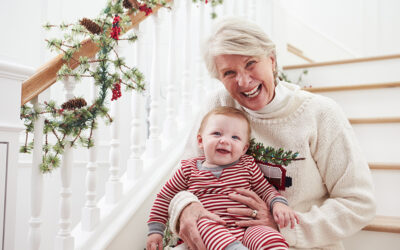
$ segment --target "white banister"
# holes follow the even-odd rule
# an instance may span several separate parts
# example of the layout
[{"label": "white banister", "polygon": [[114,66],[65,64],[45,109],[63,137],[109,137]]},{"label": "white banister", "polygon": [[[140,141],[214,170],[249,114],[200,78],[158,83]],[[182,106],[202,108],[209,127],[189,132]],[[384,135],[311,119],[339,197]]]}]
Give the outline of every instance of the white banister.
[{"label": "white banister", "polygon": [[251,20],[256,23],[257,23],[258,18],[257,13],[257,0],[249,0],[251,1],[250,4],[250,12],[249,10],[250,20]]},{"label": "white banister", "polygon": [[184,44],[184,50],[185,54],[184,63],[184,74],[182,86],[182,97],[181,121],[190,120],[192,117],[191,100],[192,82],[191,75],[192,77],[191,67],[192,63],[191,58],[192,51],[191,36],[193,31],[191,25],[191,11],[192,5],[191,1],[186,1],[185,5],[186,11],[185,33]]},{"label": "white banister", "polygon": [[[196,103],[196,107],[200,106],[199,104],[204,100],[205,92],[204,85],[205,75],[206,75],[204,62],[202,56],[201,51],[197,50],[196,56],[197,54],[196,62],[197,68],[196,72],[197,78],[196,80],[194,101]],[[204,34],[204,22],[205,24],[204,11],[205,7],[204,4],[200,4],[199,10],[198,27],[198,40],[199,44],[203,44]]]},{"label": "white banister", "polygon": [[[130,155],[127,162],[127,176],[128,180],[134,180],[138,179],[141,175],[143,166],[143,161],[141,156],[142,152],[143,140],[143,128],[144,126],[143,121],[145,117],[144,112],[144,98],[143,94],[132,91],[131,98],[131,114],[132,114],[130,135],[131,141],[130,151]],[[138,66],[140,63],[140,51],[143,50],[142,37],[139,37],[139,40],[135,44],[135,64]],[[134,28],[135,34],[139,34],[139,25]]]},{"label": "white banister", "polygon": [[[100,210],[97,206],[96,197],[96,191],[97,185],[96,181],[98,164],[97,161],[97,154],[98,132],[98,128],[92,130],[92,134],[91,139],[95,146],[89,148],[89,160],[87,166],[87,173],[85,181],[86,191],[86,201],[84,206],[82,209],[82,217],[81,219],[82,231],[91,231],[95,228],[99,221],[100,214]],[[93,81],[92,94],[92,98],[94,102],[97,97],[96,94],[98,89]],[[95,70],[95,66],[93,63],[92,70]]]},{"label": "white banister", "polygon": [[[42,174],[40,170],[40,165],[42,162],[43,133],[44,121],[44,117],[40,115],[34,123],[34,142],[33,155],[31,175],[31,186],[30,191],[31,217],[29,221],[29,231],[28,235],[29,249],[32,250],[37,250],[40,248],[41,238],[41,222],[42,224],[41,215],[42,208],[43,188],[43,178]],[[34,108],[38,108],[38,97],[35,97],[31,102]]]},{"label": "white banister", "polygon": [[120,109],[120,104],[119,100],[114,100],[116,101],[111,101],[111,105],[110,114],[113,120],[110,127],[111,133],[111,140],[110,145],[109,160],[110,166],[109,171],[110,175],[106,184],[105,197],[106,195],[106,204],[116,204],[119,200],[121,198],[122,194],[123,185],[120,179],[119,172],[120,174],[120,148],[119,150],[120,143],[119,136],[120,130],[119,132]]},{"label": "white banister", "polygon": [[[273,0],[272,3],[272,31],[270,35],[274,40],[276,47],[277,58],[284,58],[286,53],[287,53],[287,12],[284,6],[284,5],[285,4],[278,0]],[[280,68],[283,66],[278,63],[278,65]]]},{"label": "white banister", "polygon": [[177,131],[178,126],[176,118],[177,102],[178,91],[177,90],[177,69],[178,71],[177,62],[177,56],[176,58],[177,50],[176,38],[177,36],[177,21],[176,23],[177,16],[177,12],[180,4],[179,1],[174,1],[170,15],[170,30],[169,44],[168,67],[167,71],[168,77],[167,96],[166,117],[166,121],[164,127],[163,135],[164,139],[168,140],[172,138],[177,135],[178,129]]},{"label": "white banister", "polygon": [[233,3],[233,15],[236,16],[240,16],[240,4],[239,0],[234,0]]},{"label": "white banister", "polygon": [[160,126],[160,77],[159,79],[161,69],[160,64],[161,59],[160,54],[160,19],[158,12],[154,14],[152,18],[154,22],[153,52],[151,68],[150,89],[150,100],[149,127],[149,136],[148,145],[146,149],[146,156],[152,157],[154,153],[158,152],[161,148],[160,131],[161,131]]},{"label": "white banister", "polygon": [[[60,169],[61,184],[60,201],[60,211],[59,230],[56,237],[55,242],[55,250],[69,250],[74,249],[74,239],[71,235],[71,207],[70,198],[72,193],[71,190],[71,177],[74,158],[74,154],[73,149],[68,141],[65,146]],[[69,78],[68,78],[63,81],[64,85],[65,93],[66,100],[70,100],[74,97],[73,93],[76,84]],[[68,140],[72,138],[67,138]]]}]

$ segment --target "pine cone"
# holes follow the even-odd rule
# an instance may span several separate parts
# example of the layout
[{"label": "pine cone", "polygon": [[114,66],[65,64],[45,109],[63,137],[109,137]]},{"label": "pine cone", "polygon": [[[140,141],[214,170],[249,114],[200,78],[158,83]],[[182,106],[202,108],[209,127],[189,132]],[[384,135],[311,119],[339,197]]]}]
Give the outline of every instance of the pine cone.
[{"label": "pine cone", "polygon": [[102,28],[97,24],[91,20],[87,18],[82,18],[84,19],[80,20],[80,24],[86,28],[87,30],[93,34],[100,34],[102,32]]},{"label": "pine cone", "polygon": [[123,7],[127,9],[129,9],[133,8],[133,7],[132,3],[128,0],[124,0],[123,3]]},{"label": "pine cone", "polygon": [[87,102],[82,98],[74,98],[62,104],[61,107],[64,109],[72,110],[74,109],[78,109],[83,107],[87,105]]}]

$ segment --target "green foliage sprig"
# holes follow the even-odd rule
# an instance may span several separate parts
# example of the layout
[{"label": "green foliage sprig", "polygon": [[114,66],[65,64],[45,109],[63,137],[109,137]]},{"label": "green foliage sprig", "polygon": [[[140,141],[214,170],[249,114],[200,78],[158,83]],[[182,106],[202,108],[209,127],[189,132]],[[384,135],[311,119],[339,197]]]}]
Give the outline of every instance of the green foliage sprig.
[{"label": "green foliage sprig", "polygon": [[[131,24],[130,16],[124,15],[123,0],[114,2],[110,1],[98,18],[91,20],[85,18],[76,23],[55,25],[45,23],[44,28],[49,30],[57,28],[63,32],[63,37],[46,40],[48,48],[53,51],[63,54],[64,63],[57,74],[57,80],[63,80],[70,77],[79,82],[84,77],[92,78],[99,91],[92,105],[88,105],[83,98],[73,98],[60,106],[54,101],[45,102],[34,107],[28,104],[21,106],[21,116],[26,128],[26,136],[25,143],[19,150],[23,153],[30,153],[33,148],[33,142],[29,142],[29,135],[34,129],[34,123],[40,115],[44,117],[44,141],[42,162],[40,168],[43,173],[49,172],[60,165],[60,158],[67,144],[74,146],[78,143],[82,146],[89,148],[94,145],[92,135],[98,124],[97,118],[106,118],[106,122],[113,122],[105,105],[106,99],[110,92],[114,92],[117,84],[123,84],[126,90],[133,90],[141,92],[145,89],[144,75],[136,68],[127,66],[124,58],[117,53],[116,47],[119,41],[123,40],[134,42],[138,39],[135,34],[116,39],[110,36],[110,30],[115,28],[115,17],[119,15],[118,26],[124,34],[125,28]],[[97,44],[100,49],[94,59],[81,56],[77,58],[75,54],[82,46],[81,41],[88,38]],[[155,0],[141,2],[150,6],[154,6]],[[69,65],[78,64],[75,70]],[[138,9],[132,8],[130,12],[139,11]]]},{"label": "green foliage sprig", "polygon": [[[170,8],[164,0],[119,0],[108,2],[101,14],[96,18],[92,19],[84,18],[77,22],[70,24],[62,23],[58,25],[47,23],[43,26],[45,30],[59,29],[63,34],[62,38],[46,39],[48,50],[63,54],[64,63],[57,74],[57,80],[72,79],[78,82],[85,78],[92,78],[99,90],[93,103],[89,106],[83,98],[75,98],[66,102],[60,106],[54,100],[34,106],[27,104],[21,107],[21,117],[26,128],[24,145],[20,149],[20,153],[30,153],[33,148],[33,141],[29,141],[29,134],[34,132],[34,123],[40,115],[44,117],[44,131],[45,142],[43,148],[43,156],[40,168],[43,173],[51,172],[55,168],[60,166],[60,156],[64,151],[66,145],[76,146],[77,143],[88,148],[94,146],[92,135],[93,129],[97,128],[98,118],[105,118],[107,123],[111,123],[112,119],[108,113],[108,109],[105,105],[107,96],[112,92],[112,101],[118,99],[121,95],[120,89],[123,84],[126,90],[144,91],[145,83],[143,74],[136,68],[127,66],[124,58],[118,54],[116,47],[120,41],[135,42],[138,38],[136,34],[127,35],[123,38],[119,37],[120,33],[124,34],[126,30],[131,24],[130,15],[140,11],[149,16],[155,7],[161,7]],[[81,49],[83,42],[88,39],[95,43],[100,49],[94,58],[90,58],[82,56],[77,57],[76,53]],[[222,0],[210,0],[212,7],[222,4]],[[70,65],[78,65],[75,69]],[[208,0],[198,0],[203,2]],[[214,12],[212,16],[216,16]]]},{"label": "green foliage sprig", "polygon": [[278,76],[280,80],[282,80],[286,82],[293,83],[299,85],[301,85],[303,81],[302,77],[308,74],[308,70],[304,69],[306,70],[303,70],[301,74],[300,74],[298,78],[295,82],[289,79],[288,78],[288,77],[285,72],[281,71],[279,71],[279,76]]},{"label": "green foliage sprig", "polygon": [[259,161],[265,163],[269,163],[277,165],[281,165],[288,166],[292,161],[303,160],[306,158],[298,158],[299,153],[298,152],[286,151],[282,148],[277,149],[277,150],[272,147],[269,146],[265,147],[262,143],[258,142],[257,143],[253,137],[250,142],[250,145],[246,153],[246,154],[250,155],[254,157],[256,161]]},{"label": "green foliage sprig", "polygon": [[221,5],[223,4],[223,0],[192,0],[193,3],[202,2],[204,2],[206,4],[210,2],[211,4],[212,11],[211,14],[211,18],[214,19],[217,17],[216,11],[215,10],[216,6]]}]

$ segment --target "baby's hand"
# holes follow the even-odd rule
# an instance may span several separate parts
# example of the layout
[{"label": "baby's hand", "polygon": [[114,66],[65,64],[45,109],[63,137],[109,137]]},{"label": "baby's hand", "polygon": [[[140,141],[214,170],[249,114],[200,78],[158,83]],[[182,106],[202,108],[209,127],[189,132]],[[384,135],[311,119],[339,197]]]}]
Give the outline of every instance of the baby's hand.
[{"label": "baby's hand", "polygon": [[284,204],[280,202],[275,202],[273,205],[273,214],[275,222],[282,228],[286,227],[289,223],[290,221],[291,226],[292,230],[295,226],[295,223],[299,224],[299,218],[298,216],[291,208]]},{"label": "baby's hand", "polygon": [[163,244],[162,239],[163,239],[162,235],[158,234],[159,233],[155,233],[150,235],[147,237],[147,245],[146,249],[149,250],[162,250],[163,248]]}]

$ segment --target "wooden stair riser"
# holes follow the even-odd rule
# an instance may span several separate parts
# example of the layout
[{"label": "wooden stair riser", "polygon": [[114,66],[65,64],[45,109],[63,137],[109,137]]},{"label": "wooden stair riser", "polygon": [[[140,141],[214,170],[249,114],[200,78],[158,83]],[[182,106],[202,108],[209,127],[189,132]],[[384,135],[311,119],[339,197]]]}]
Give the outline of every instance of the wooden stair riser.
[{"label": "wooden stair riser", "polygon": [[400,112],[398,108],[400,105],[400,87],[398,88],[370,89],[368,90],[341,91],[316,93],[330,98],[334,100],[341,106],[347,117],[353,118],[378,117],[393,117],[395,116],[400,117]]},{"label": "wooden stair riser", "polygon": [[[315,87],[319,87],[337,85],[362,84],[368,83],[391,82],[399,81],[400,75],[399,71],[400,65],[400,59],[395,59],[391,60],[378,61],[359,63],[338,65],[310,68],[305,68],[309,72],[305,75],[303,75],[302,86],[307,86],[311,85]],[[285,67],[283,70],[290,80],[295,82],[302,73],[304,69],[297,69],[285,70]]]},{"label": "wooden stair riser", "polygon": [[389,124],[365,124],[353,125],[353,129],[363,152],[369,162],[400,162],[400,123],[393,123]]},{"label": "wooden stair riser", "polygon": [[370,231],[363,230],[348,238],[343,241],[345,249],[354,250],[352,249],[363,250],[376,250],[380,249],[389,250],[398,250],[398,246],[400,245],[400,238],[398,234],[394,233],[386,233],[382,232]]},{"label": "wooden stair riser", "polygon": [[[386,171],[378,170],[372,170],[372,175],[375,187],[375,193],[377,204],[377,209],[376,214],[380,216],[384,215],[385,216],[392,216],[400,218],[400,200],[396,194],[400,188],[400,171],[396,170],[384,170]],[[399,221],[399,230],[400,228],[400,219]],[[393,194],[389,195],[390,199],[387,194]]]}]

